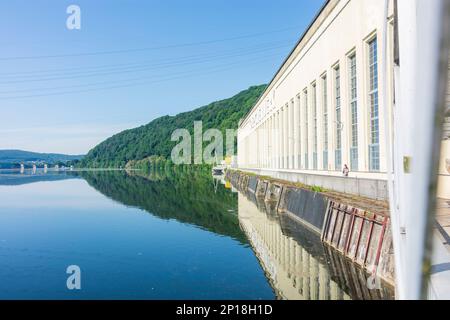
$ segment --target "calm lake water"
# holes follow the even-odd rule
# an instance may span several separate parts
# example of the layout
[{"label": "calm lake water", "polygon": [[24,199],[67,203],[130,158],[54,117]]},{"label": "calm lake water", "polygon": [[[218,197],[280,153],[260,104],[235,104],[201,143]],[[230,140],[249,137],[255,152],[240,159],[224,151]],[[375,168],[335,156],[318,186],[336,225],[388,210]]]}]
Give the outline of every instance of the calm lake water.
[{"label": "calm lake water", "polygon": [[[186,172],[169,170],[164,172],[143,173],[109,172],[77,172],[37,174],[0,173],[0,299],[277,299],[369,299],[392,298],[391,289],[367,290],[363,273],[321,245],[318,237],[288,218],[272,214],[270,208],[248,195],[236,192],[219,180],[213,180],[207,172]],[[68,291],[66,267],[77,264],[81,270],[81,290]]]}]

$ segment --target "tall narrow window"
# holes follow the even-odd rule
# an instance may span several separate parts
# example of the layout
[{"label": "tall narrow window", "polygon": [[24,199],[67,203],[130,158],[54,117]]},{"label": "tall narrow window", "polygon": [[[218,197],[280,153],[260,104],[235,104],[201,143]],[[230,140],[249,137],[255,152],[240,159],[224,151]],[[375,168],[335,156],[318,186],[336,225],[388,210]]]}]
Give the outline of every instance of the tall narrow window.
[{"label": "tall narrow window", "polygon": [[379,134],[379,104],[378,97],[378,68],[377,45],[377,38],[375,38],[369,42],[369,86],[370,116],[370,134],[369,157],[369,167],[371,171],[380,171],[380,157]]},{"label": "tall narrow window", "polygon": [[318,129],[317,108],[317,93],[316,86],[315,82],[312,86],[312,102],[313,124],[313,169],[316,170],[318,169],[318,158],[317,154],[318,150]]},{"label": "tall narrow window", "polygon": [[335,170],[341,170],[342,164],[342,126],[341,103],[341,99],[340,72],[340,68],[338,65],[335,69],[335,102],[336,124],[336,137],[335,160]]},{"label": "tall narrow window", "polygon": [[298,120],[298,123],[294,124],[297,126],[298,130],[298,136],[295,138],[298,139],[298,155],[297,153],[298,161],[298,168],[301,168],[302,166],[302,156],[301,152],[302,142],[302,128],[303,126],[301,125],[302,121],[301,108],[301,96],[299,93],[297,96]]},{"label": "tall narrow window", "polygon": [[323,140],[323,170],[328,170],[328,149],[329,145],[328,136],[328,104],[327,81],[327,77],[326,75],[322,77],[322,82],[323,110],[323,135],[324,133]]},{"label": "tall narrow window", "polygon": [[357,85],[356,60],[356,55],[354,54],[349,58],[350,88],[350,99],[351,121],[351,137],[350,160],[350,166],[352,171],[358,171],[358,118]]},{"label": "tall narrow window", "polygon": [[304,99],[305,119],[305,158],[304,162],[305,166],[305,169],[309,169],[309,157],[308,153],[309,145],[309,135],[308,116],[308,92],[306,89],[304,92]]}]

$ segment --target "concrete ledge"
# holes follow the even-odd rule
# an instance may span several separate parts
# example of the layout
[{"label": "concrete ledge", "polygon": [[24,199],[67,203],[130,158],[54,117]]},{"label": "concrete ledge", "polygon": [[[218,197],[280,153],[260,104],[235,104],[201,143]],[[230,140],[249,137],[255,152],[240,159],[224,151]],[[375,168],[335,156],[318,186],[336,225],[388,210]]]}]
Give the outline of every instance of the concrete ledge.
[{"label": "concrete ledge", "polygon": [[239,170],[254,173],[261,176],[266,176],[295,183],[301,183],[310,186],[316,186],[335,191],[353,195],[361,196],[377,200],[388,200],[387,182],[385,180],[364,178],[350,177],[335,176],[304,173],[300,173],[293,171],[276,171],[260,169],[240,168]]}]

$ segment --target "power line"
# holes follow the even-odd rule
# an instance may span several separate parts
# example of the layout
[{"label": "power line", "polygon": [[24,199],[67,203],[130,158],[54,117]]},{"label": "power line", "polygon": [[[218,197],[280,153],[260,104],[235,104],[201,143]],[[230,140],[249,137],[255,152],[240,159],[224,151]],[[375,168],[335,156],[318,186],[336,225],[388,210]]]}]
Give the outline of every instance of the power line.
[{"label": "power line", "polygon": [[[157,75],[151,75],[153,76],[148,76],[132,78],[124,79],[120,80],[104,81],[84,84],[76,85],[65,86],[51,87],[44,87],[32,89],[11,90],[5,91],[0,91],[0,94],[23,93],[39,91],[47,91],[63,89],[76,88],[86,87],[100,85],[105,85],[110,84],[127,82],[140,80],[151,79],[156,78],[161,76]],[[273,54],[263,56],[258,58],[262,58],[273,57],[278,56],[278,53]],[[180,73],[185,75],[185,73],[189,74],[194,71],[185,71]],[[228,63],[224,65],[233,65]],[[236,63],[242,62],[241,60]],[[174,75],[180,74],[179,72]],[[200,70],[198,68],[194,70]],[[253,59],[249,61],[254,61]],[[243,60],[248,61],[250,60]]]},{"label": "power line", "polygon": [[247,61],[234,64],[227,64],[226,68],[217,69],[213,69],[206,72],[196,73],[188,72],[182,73],[178,76],[171,77],[165,78],[160,78],[156,80],[152,81],[146,81],[134,83],[129,83],[124,85],[108,86],[104,87],[81,90],[65,91],[49,93],[41,94],[30,95],[16,96],[4,97],[0,97],[0,100],[12,100],[32,98],[40,97],[57,96],[80,93],[84,93],[101,91],[122,88],[132,87],[163,82],[174,80],[206,75],[208,74],[222,72],[234,69],[236,67],[247,66],[252,64],[259,63],[267,61],[272,60],[271,56],[263,58],[265,59]]},{"label": "power line", "polygon": [[[113,71],[98,73],[94,73],[75,76],[65,76],[46,78],[41,78],[24,80],[10,81],[1,81],[0,84],[7,84],[28,83],[43,82],[47,81],[66,80],[70,80],[86,78],[90,78],[102,76],[107,76],[121,74],[139,73],[144,72],[152,70],[164,69],[169,67],[173,67],[175,65],[167,65],[169,66],[158,67],[152,66],[139,69],[135,69],[122,71]],[[208,62],[204,60],[203,61],[199,61],[192,63],[183,64],[184,66],[189,65]],[[210,61],[216,61],[212,60]]]},{"label": "power line", "polygon": [[214,40],[204,41],[189,43],[169,45],[164,46],[130,49],[104,51],[92,52],[88,53],[66,54],[47,55],[33,56],[9,57],[0,57],[0,61],[27,60],[49,59],[56,58],[77,57],[86,56],[90,56],[107,55],[129,53],[147,51],[169,49],[187,47],[197,46],[217,43],[251,38],[257,37],[269,34],[278,33],[296,29],[300,27],[290,27],[288,28],[280,29],[271,31],[252,34],[220,39]]},{"label": "power line", "polygon": [[88,70],[84,71],[47,74],[49,75],[44,74],[14,78],[15,80],[0,81],[0,84],[11,84],[35,82],[74,79],[89,77],[93,77],[118,74],[122,74],[138,72],[142,72],[150,70],[169,68],[179,66],[183,66],[201,63],[205,63],[237,57],[253,55],[284,48],[291,45],[281,45],[279,46],[274,46],[240,51],[233,54],[219,54],[200,57],[185,58],[164,63],[152,64],[139,64],[127,67],[113,67],[109,69],[104,69],[97,71]]},{"label": "power line", "polygon": [[[156,62],[153,60],[145,60],[141,62],[101,65],[63,68],[55,69],[40,70],[12,72],[6,72],[0,73],[0,76],[14,77],[27,76],[31,77],[36,74],[40,75],[43,73],[48,73],[50,74],[63,72],[65,74],[74,71],[97,70],[104,69],[139,66],[144,66],[151,62]],[[273,47],[273,46],[291,43],[294,39],[285,39],[271,42],[262,43],[252,46],[242,48],[234,48],[230,50],[221,50],[220,55],[227,54],[240,53]],[[199,59],[204,57],[207,58],[213,54],[213,56],[217,56],[217,52],[210,52],[208,53],[199,54],[188,56],[184,56],[180,58],[173,58],[160,60],[160,63],[170,63],[198,58]]]}]

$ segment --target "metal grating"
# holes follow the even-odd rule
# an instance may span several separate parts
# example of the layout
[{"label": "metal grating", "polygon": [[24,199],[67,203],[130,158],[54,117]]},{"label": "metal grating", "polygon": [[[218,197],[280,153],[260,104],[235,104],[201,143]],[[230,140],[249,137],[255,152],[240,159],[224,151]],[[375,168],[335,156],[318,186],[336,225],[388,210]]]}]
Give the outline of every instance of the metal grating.
[{"label": "metal grating", "polygon": [[[333,247],[363,266],[373,265],[374,273],[379,264],[385,235],[389,220],[388,217],[361,211],[357,209],[332,201],[331,200],[325,220],[322,235],[322,241]],[[370,256],[369,252],[374,241],[378,241],[375,245],[374,261],[369,264],[368,257]],[[373,232],[377,228],[380,232]]]}]

